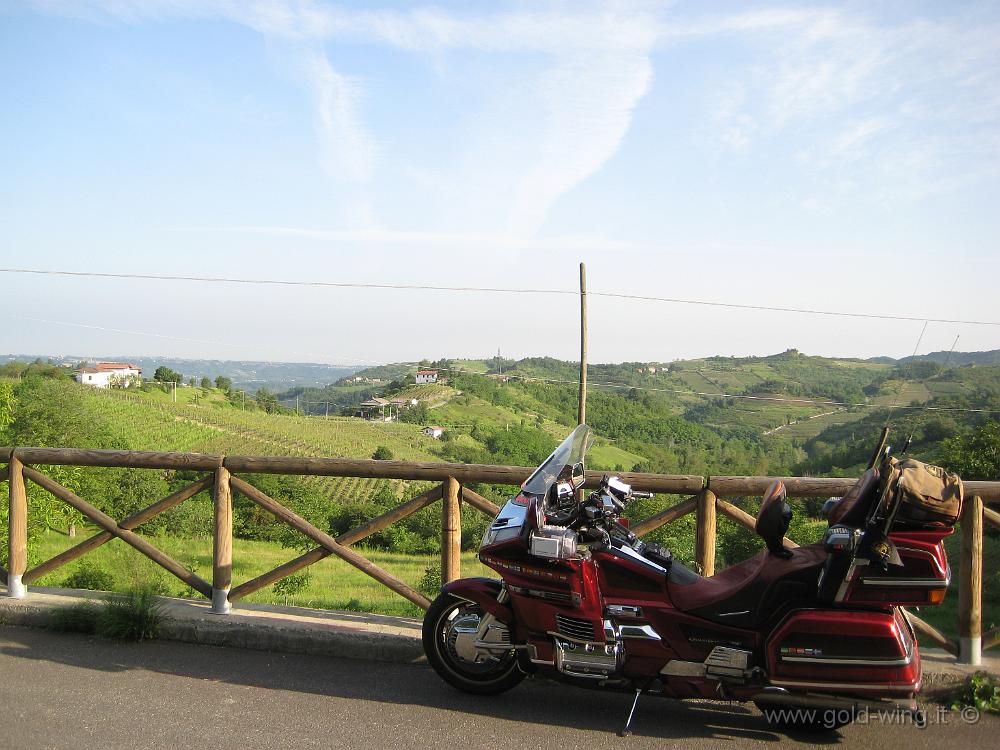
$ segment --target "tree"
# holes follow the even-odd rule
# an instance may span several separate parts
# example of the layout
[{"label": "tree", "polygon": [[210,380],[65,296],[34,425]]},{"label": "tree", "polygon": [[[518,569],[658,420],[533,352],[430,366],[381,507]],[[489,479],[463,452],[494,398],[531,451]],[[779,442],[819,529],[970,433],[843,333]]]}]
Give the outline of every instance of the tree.
[{"label": "tree", "polygon": [[993,481],[1000,478],[1000,422],[988,421],[976,427],[969,432],[944,441],[941,450],[942,464],[950,470],[956,472],[964,479]]},{"label": "tree", "polygon": [[232,386],[232,382],[230,378],[220,375],[215,378],[215,387],[226,392],[230,391]]},{"label": "tree", "polygon": [[207,377],[202,377],[200,381],[200,387],[207,390],[212,388],[212,381]]},{"label": "tree", "polygon": [[166,366],[161,366],[156,369],[153,380],[162,383],[181,383],[184,379],[183,375]]},{"label": "tree", "polygon": [[372,458],[376,460],[391,460],[395,457],[390,449],[385,446],[378,446],[372,455]]},{"label": "tree", "polygon": [[268,388],[260,388],[255,395],[255,400],[260,408],[269,413],[272,413],[276,411],[278,407],[277,398]]},{"label": "tree", "polygon": [[191,376],[188,380],[188,385],[191,387],[195,387],[197,382],[195,377]]},{"label": "tree", "polygon": [[417,405],[404,409],[400,412],[400,420],[410,423],[418,424],[422,424],[428,421],[429,417],[429,410],[427,406],[424,402],[419,402]]}]

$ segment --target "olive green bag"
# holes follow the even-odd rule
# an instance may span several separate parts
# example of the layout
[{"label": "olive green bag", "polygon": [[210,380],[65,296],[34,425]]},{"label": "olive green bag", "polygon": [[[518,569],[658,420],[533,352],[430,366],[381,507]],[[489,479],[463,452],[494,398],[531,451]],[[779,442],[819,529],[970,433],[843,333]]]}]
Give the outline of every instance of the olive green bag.
[{"label": "olive green bag", "polygon": [[912,459],[905,459],[895,464],[895,469],[899,472],[895,490],[900,501],[895,519],[908,525],[952,526],[960,518],[964,497],[964,487],[959,476],[940,467]]}]

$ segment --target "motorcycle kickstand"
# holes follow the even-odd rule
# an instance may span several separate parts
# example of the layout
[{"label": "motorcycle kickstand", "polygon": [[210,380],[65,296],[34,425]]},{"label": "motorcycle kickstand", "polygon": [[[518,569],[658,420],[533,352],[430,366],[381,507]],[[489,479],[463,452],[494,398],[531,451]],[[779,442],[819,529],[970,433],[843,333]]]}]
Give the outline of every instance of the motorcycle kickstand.
[{"label": "motorcycle kickstand", "polygon": [[643,691],[648,686],[648,682],[646,685],[636,688],[634,698],[626,721],[624,726],[618,733],[618,737],[626,737],[631,735],[631,731],[630,727],[633,719],[639,698]]}]

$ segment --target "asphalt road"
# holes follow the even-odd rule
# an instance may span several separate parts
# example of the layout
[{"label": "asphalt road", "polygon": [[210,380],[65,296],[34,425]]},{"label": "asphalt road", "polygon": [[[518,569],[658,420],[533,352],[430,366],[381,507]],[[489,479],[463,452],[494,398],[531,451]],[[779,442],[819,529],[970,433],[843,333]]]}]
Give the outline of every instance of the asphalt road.
[{"label": "asphalt road", "polygon": [[518,749],[537,748],[702,748],[766,746],[780,743],[841,745],[875,750],[990,746],[996,740],[1000,719],[989,715],[970,725],[953,713],[943,725],[932,710],[928,727],[853,725],[825,735],[788,736],[771,730],[753,707],[707,702],[681,702],[645,697],[640,701],[633,737],[620,738],[615,735],[628,710],[629,696],[576,689],[542,681],[527,681],[502,697],[478,698],[458,693],[440,681],[428,667],[259,652],[166,642],[123,645],[95,638],[0,626],[0,748],[166,748],[186,750],[240,748],[394,748],[416,750],[433,747]]}]

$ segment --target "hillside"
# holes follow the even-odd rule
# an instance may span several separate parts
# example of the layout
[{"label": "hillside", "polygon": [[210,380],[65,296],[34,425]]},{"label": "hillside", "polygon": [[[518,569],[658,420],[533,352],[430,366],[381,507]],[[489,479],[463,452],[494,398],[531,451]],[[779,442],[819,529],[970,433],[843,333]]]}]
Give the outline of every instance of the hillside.
[{"label": "hillside", "polygon": [[[985,417],[980,413],[939,409],[993,408],[1000,385],[999,365],[969,365],[946,368],[931,359],[893,364],[852,359],[827,359],[790,350],[776,355],[744,358],[716,357],[666,363],[592,364],[588,420],[598,434],[591,464],[602,469],[644,469],[682,473],[835,472],[855,469],[861,445],[867,445],[887,419],[914,436],[913,448],[933,458],[942,439],[968,429]],[[132,392],[79,393],[73,398],[104,419],[114,420],[113,410],[123,410],[117,430],[131,430],[120,439],[134,447],[368,457],[381,445],[400,458],[528,463],[576,423],[576,363],[547,358],[504,360],[494,358],[400,363],[362,370],[320,388],[297,387],[277,395],[281,404],[311,417],[283,412],[265,389],[253,397],[237,390],[185,387],[172,394],[154,387]],[[402,409],[398,423],[368,422],[355,418],[360,403],[377,395],[419,405]],[[415,386],[412,375],[419,368],[438,369],[442,382]],[[437,442],[419,432],[428,423],[445,427],[445,439]],[[955,359],[983,358],[991,353],[955,353]],[[361,498],[373,494],[377,487],[358,485]],[[511,430],[529,449],[515,450]],[[330,496],[342,488],[328,487]],[[187,425],[189,432],[172,429]]]}]

